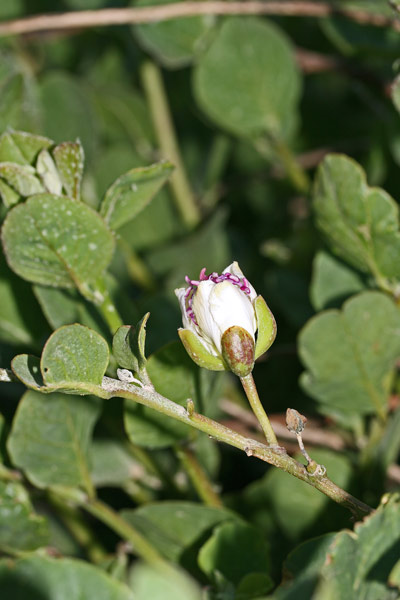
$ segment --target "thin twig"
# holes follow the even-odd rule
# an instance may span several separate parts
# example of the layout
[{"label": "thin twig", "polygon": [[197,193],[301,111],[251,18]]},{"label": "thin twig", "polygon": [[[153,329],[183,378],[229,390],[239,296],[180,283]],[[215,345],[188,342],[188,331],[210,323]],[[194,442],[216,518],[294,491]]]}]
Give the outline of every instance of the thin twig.
[{"label": "thin twig", "polygon": [[187,409],[164,397],[148,387],[139,387],[103,376],[102,387],[93,385],[93,393],[104,398],[121,397],[140,403],[197,429],[220,441],[242,450],[249,456],[256,457],[287,472],[322,492],[336,502],[347,508],[358,518],[370,513],[374,510],[336,485],[327,476],[312,477],[307,471],[305,466],[287,455],[285,451],[277,451],[252,439],[247,438],[215,421],[194,411],[193,402],[188,402]]},{"label": "thin twig", "polygon": [[390,27],[400,32],[400,23],[397,19],[359,9],[351,9],[335,6],[328,3],[308,1],[268,1],[250,0],[246,2],[238,2],[215,0],[205,2],[183,2],[146,7],[103,9],[94,11],[88,10],[64,13],[46,14],[11,20],[0,24],[0,36],[7,36],[58,30],[84,29],[93,27],[132,24],[141,24],[200,15],[251,15],[256,14],[307,17],[325,17],[335,15],[342,16],[363,25],[370,25],[378,27]]},{"label": "thin twig", "polygon": [[[337,451],[345,449],[346,444],[342,437],[334,432],[314,427],[309,423],[306,430],[303,433],[303,438],[308,444],[326,447]],[[259,423],[253,413],[228,399],[222,399],[219,404],[223,411],[228,415],[235,418],[239,422],[251,428],[261,430]],[[270,422],[277,436],[282,440],[291,440],[293,436],[288,430],[286,426],[276,418],[270,415]]]}]

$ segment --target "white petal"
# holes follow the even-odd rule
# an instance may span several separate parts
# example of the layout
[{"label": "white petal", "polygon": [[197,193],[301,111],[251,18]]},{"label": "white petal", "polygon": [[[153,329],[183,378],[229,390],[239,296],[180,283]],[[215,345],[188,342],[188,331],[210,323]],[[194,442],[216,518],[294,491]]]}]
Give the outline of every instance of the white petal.
[{"label": "white petal", "polygon": [[254,307],[248,295],[243,292],[236,286],[229,281],[225,281],[215,285],[209,299],[209,306],[214,322],[218,325],[219,333],[219,337],[217,346],[220,351],[221,348],[220,339],[223,333],[229,328],[233,326],[239,326],[244,328],[253,338],[257,327],[256,323]]},{"label": "white petal", "polygon": [[201,281],[194,295],[192,307],[195,314],[198,325],[198,331],[209,343],[214,344],[219,351],[221,351],[220,338],[221,337],[219,329],[213,318],[210,308],[209,301],[210,296],[216,284],[209,280]]},{"label": "white petal", "polygon": [[[229,273],[238,277],[241,279],[245,277],[239,266],[237,261],[232,262],[226,269],[224,269],[223,273]],[[257,294],[255,290],[249,281],[246,279],[248,286],[250,290],[250,294],[249,296],[251,301],[255,301],[254,300],[257,296]]]}]

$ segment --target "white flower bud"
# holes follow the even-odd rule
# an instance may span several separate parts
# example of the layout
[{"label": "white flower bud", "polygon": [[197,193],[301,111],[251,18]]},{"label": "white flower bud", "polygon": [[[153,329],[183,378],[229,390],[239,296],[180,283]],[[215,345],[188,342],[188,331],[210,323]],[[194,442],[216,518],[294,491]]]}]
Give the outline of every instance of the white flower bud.
[{"label": "white flower bud", "polygon": [[[231,368],[226,359],[227,354],[221,343],[225,332],[233,327],[243,329],[248,335],[248,341],[252,341],[255,348],[254,357],[259,356],[273,341],[276,329],[273,317],[265,303],[244,276],[237,263],[236,261],[224,270],[222,274],[214,273],[207,276],[203,268],[200,274],[199,280],[191,280],[186,276],[187,287],[175,290],[181,306],[184,329],[178,331],[186,349],[195,362],[201,366],[215,370]],[[264,319],[261,345],[263,349],[257,348],[256,339],[256,333],[260,325],[258,317],[259,312]]]}]

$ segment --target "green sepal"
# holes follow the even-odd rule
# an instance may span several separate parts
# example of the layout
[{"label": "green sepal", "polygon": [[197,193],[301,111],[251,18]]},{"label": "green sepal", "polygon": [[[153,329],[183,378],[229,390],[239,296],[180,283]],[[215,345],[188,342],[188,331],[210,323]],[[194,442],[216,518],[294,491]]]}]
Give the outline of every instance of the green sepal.
[{"label": "green sepal", "polygon": [[226,367],[222,359],[208,352],[196,334],[189,330],[180,328],[178,331],[179,336],[187,352],[194,362],[199,366],[210,370],[217,371],[226,370]]},{"label": "green sepal", "polygon": [[258,329],[255,350],[255,359],[258,358],[267,351],[274,341],[276,336],[277,328],[275,319],[267,304],[262,296],[257,296],[254,302],[254,306],[256,314],[257,325]]}]

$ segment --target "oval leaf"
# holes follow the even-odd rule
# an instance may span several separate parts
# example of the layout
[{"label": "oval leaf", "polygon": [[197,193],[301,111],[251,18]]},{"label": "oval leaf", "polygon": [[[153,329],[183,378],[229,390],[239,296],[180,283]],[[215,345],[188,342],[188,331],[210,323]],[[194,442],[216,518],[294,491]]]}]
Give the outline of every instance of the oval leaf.
[{"label": "oval leaf", "polygon": [[101,385],[103,376],[108,365],[109,352],[107,343],[97,332],[79,324],[62,326],[52,334],[44,347],[41,359],[41,372],[46,385],[71,392],[90,393],[90,384]]},{"label": "oval leaf", "polygon": [[75,285],[79,288],[85,283],[92,282],[100,276],[111,261],[114,245],[114,238],[98,214],[86,205],[69,198],[46,194],[41,194],[28,199],[25,203],[14,207],[9,213],[3,226],[2,237],[5,253],[10,267],[21,277],[31,282],[58,287],[71,287]]},{"label": "oval leaf", "polygon": [[225,21],[215,39],[201,59],[195,72],[194,89],[197,100],[204,112],[220,126],[237,135],[254,137],[266,132],[278,134],[284,130],[288,119],[292,117],[298,103],[300,91],[300,78],[292,49],[287,38],[276,26],[260,19],[246,19],[232,18]]},{"label": "oval leaf", "polygon": [[13,463],[24,471],[29,480],[35,485],[41,488],[55,486],[82,487],[90,490],[88,451],[94,425],[99,415],[101,404],[98,398],[88,397],[83,398],[67,396],[59,393],[48,395],[33,391],[28,391],[21,400],[16,413],[7,445]]},{"label": "oval leaf", "polygon": [[132,169],[117,179],[107,191],[101,205],[100,213],[103,217],[106,223],[113,229],[117,229],[132,219],[143,210],[166,181],[172,173],[174,166],[169,161],[164,161],[148,167],[143,167]]}]

